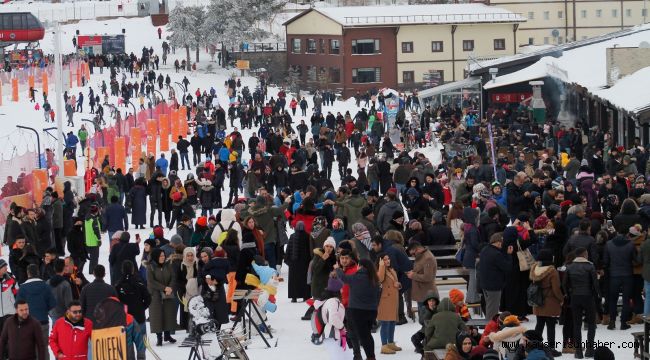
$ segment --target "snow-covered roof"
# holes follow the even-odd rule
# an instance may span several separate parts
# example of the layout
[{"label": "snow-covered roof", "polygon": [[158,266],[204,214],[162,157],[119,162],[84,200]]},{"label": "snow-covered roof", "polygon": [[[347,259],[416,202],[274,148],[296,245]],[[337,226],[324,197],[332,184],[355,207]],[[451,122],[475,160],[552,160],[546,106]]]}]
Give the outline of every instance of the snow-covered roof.
[{"label": "snow-covered roof", "polygon": [[613,105],[631,112],[637,112],[642,109],[647,108],[650,103],[650,93],[647,89],[647,86],[650,82],[650,67],[646,67],[634,73],[624,77],[609,88],[592,91],[592,94],[600,98],[608,101]]},{"label": "snow-covered roof", "polygon": [[569,81],[567,71],[563,70],[557,63],[557,59],[550,57],[544,57],[534,64],[518,71],[501,76],[497,76],[494,81],[490,80],[482,87],[486,90],[523,82],[549,77],[553,77],[565,82]]},{"label": "snow-covered roof", "polygon": [[474,23],[504,23],[525,22],[526,18],[520,14],[515,13],[505,9],[481,4],[434,4],[430,5],[407,5],[373,6],[329,7],[316,8],[312,9],[330,18],[345,27],[356,27],[386,25],[422,24],[451,24]]}]

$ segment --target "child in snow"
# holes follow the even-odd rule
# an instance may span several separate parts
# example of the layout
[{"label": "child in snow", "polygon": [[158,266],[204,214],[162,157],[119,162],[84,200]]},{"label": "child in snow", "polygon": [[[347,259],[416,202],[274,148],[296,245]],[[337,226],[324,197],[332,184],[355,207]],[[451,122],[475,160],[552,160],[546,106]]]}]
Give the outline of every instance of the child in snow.
[{"label": "child in snow", "polygon": [[467,306],[464,301],[464,295],[462,291],[456,288],[454,288],[449,291],[449,297],[451,301],[455,307],[456,313],[460,315],[462,319],[466,322],[472,318],[470,314]]}]

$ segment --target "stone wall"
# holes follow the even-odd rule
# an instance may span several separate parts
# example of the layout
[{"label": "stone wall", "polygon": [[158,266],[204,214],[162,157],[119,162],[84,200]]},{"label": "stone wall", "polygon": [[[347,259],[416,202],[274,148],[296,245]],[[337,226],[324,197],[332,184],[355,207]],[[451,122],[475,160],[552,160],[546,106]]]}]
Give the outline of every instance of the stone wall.
[{"label": "stone wall", "polygon": [[610,86],[614,85],[618,80],[643,68],[650,66],[650,48],[615,47],[606,49],[607,84]]}]

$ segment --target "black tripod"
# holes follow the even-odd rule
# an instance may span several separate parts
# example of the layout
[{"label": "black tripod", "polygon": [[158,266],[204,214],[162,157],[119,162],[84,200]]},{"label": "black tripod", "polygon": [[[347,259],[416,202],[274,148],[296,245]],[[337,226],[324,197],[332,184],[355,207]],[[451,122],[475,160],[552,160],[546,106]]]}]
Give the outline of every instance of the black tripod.
[{"label": "black tripod", "polygon": [[[269,329],[269,328],[263,319],[262,315],[253,302],[253,300],[259,297],[259,290],[249,290],[241,297],[242,303],[237,315],[238,319],[233,324],[232,328],[233,330],[240,321],[242,324],[243,332],[250,338],[252,334],[252,327],[256,330],[268,348],[272,348],[263,332],[259,329],[262,325],[265,329]],[[260,323],[255,322],[252,317],[253,311],[255,312],[260,321]],[[273,336],[269,330],[268,333],[269,338],[273,338]],[[246,326],[246,317],[248,317],[248,330]],[[233,300],[239,300],[236,294],[233,298]]]}]

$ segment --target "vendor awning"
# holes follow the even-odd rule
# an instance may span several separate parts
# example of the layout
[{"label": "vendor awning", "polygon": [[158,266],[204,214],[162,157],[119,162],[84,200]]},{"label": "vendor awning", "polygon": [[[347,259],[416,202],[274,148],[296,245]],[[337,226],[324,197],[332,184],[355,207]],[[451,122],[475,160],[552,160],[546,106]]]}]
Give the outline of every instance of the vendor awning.
[{"label": "vendor awning", "polygon": [[418,96],[422,102],[424,98],[428,98],[453,91],[468,88],[477,87],[481,82],[480,77],[470,77],[465,79],[458,81],[453,82],[438,86],[425,90],[419,91]]},{"label": "vendor awning", "polygon": [[491,80],[482,86],[486,90],[540,79],[547,77],[553,77],[564,82],[568,82],[568,76],[566,71],[557,66],[552,57],[544,57],[534,64],[521,70],[502,76],[497,76],[495,80]]}]

